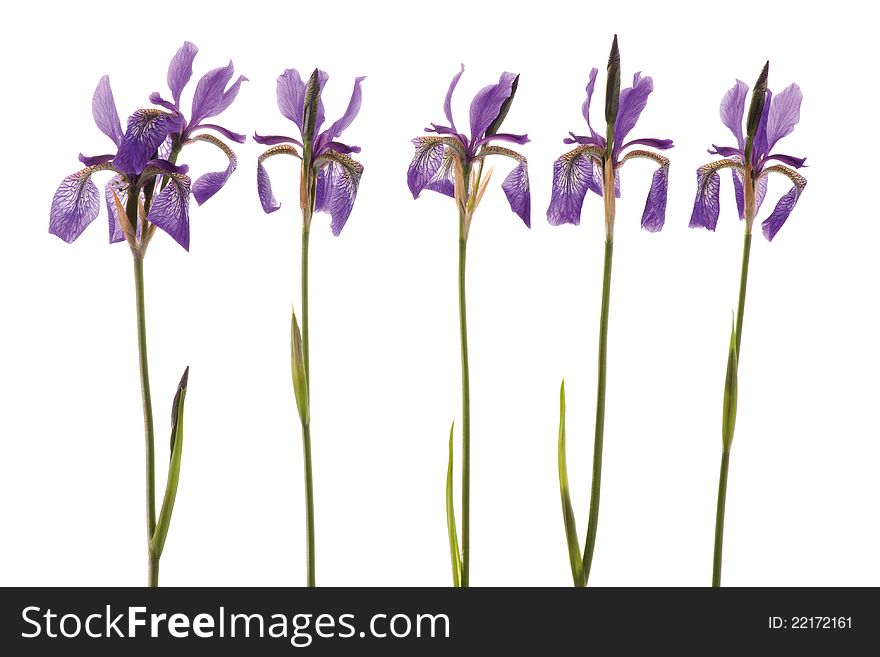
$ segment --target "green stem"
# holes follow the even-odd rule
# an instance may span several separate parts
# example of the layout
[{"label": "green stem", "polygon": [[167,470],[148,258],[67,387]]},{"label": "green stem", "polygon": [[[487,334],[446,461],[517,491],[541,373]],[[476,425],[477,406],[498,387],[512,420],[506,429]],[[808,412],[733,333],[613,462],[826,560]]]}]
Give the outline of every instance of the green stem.
[{"label": "green stem", "polygon": [[139,364],[145,429],[146,455],[147,538],[148,552],[148,584],[152,587],[158,586],[159,560],[150,553],[150,546],[156,525],[154,447],[154,434],[152,408],[148,366],[145,314],[143,256],[136,254],[133,256],[135,285],[138,333]]},{"label": "green stem", "polygon": [[461,348],[463,457],[462,462],[462,564],[461,587],[469,587],[470,513],[470,402],[466,306],[466,261],[467,241],[463,231],[463,222],[459,243],[459,268],[458,275],[459,297],[460,338]]},{"label": "green stem", "polygon": [[[724,522],[730,449],[723,449],[719,484],[716,519],[712,587],[720,587],[722,559]],[[740,362],[740,351],[749,265],[751,240],[752,236],[747,224],[744,238],[740,285],[736,322],[736,330],[735,334],[737,369]]]},{"label": "green stem", "polygon": [[595,544],[598,521],[601,481],[605,410],[606,370],[608,324],[613,250],[613,239],[608,238],[605,243],[603,283],[600,324],[598,366],[597,399],[594,451],[593,455],[591,492],[589,517],[583,561],[584,585],[588,584]]},{"label": "green stem", "polygon": [[[306,507],[307,567],[307,587],[316,587],[315,566],[315,541],[313,484],[310,421],[302,424],[302,429]],[[304,222],[302,237],[302,271],[301,275],[302,287],[302,336],[303,354],[306,383],[306,388],[309,393],[307,397],[310,401],[309,352],[308,287],[308,255],[309,235],[308,222]]]},{"label": "green stem", "polygon": [[720,587],[722,559],[722,552],[726,498],[728,475],[730,451],[724,448],[722,455],[719,482],[716,519],[712,587]]}]

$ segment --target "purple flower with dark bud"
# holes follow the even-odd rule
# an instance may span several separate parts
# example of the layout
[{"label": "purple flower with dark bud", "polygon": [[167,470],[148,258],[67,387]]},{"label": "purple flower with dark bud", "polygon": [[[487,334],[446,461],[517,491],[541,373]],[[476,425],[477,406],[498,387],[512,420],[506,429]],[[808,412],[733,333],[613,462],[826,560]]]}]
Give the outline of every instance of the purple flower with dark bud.
[{"label": "purple flower with dark bud", "polygon": [[530,228],[530,193],[527,159],[516,151],[491,143],[496,142],[528,143],[528,135],[498,132],[508,112],[517,89],[519,75],[507,72],[502,73],[498,83],[484,87],[473,98],[470,108],[470,136],[460,133],[452,117],[451,104],[453,93],[464,70],[463,64],[460,71],[452,78],[445,98],[444,111],[449,126],[434,124],[424,130],[437,135],[414,138],[415,154],[407,173],[407,183],[415,199],[425,189],[456,198],[464,221],[464,236],[466,237],[473,213],[482,197],[491,176],[491,171],[480,181],[485,158],[492,155],[500,155],[514,160],[517,164],[504,180],[502,187],[512,210]]},{"label": "purple flower with dark bud", "polygon": [[[554,163],[551,200],[547,212],[548,223],[555,226],[567,223],[579,225],[583,203],[588,190],[604,198],[606,189],[611,197],[620,198],[620,168],[630,159],[643,158],[655,162],[659,167],[654,174],[641,221],[642,228],[650,232],[661,231],[665,221],[668,183],[669,160],[653,151],[632,147],[641,146],[662,150],[673,148],[673,140],[653,138],[627,139],[637,122],[653,89],[653,79],[638,72],[634,75],[632,87],[619,90],[619,53],[616,67],[609,66],[609,84],[606,93],[606,135],[601,135],[591,126],[590,109],[598,71],[595,67],[590,72],[582,112],[589,130],[590,135],[577,135],[572,132],[562,141],[567,144],[579,144],[575,149],[564,154]],[[610,239],[613,232],[614,211],[612,202],[606,199],[606,237]],[[612,55],[617,52],[617,41],[615,36]]]},{"label": "purple flower with dark bud", "polygon": [[[127,240],[132,248],[143,254],[157,226],[165,231],[188,251],[189,245],[189,197],[191,191],[200,205],[223,187],[236,166],[235,155],[223,141],[210,134],[193,134],[197,130],[213,130],[234,141],[243,142],[245,137],[203,120],[223,112],[235,100],[243,76],[226,89],[232,74],[232,65],[206,73],[197,85],[188,122],[179,109],[181,93],[192,75],[192,63],[198,48],[187,41],[172,59],[167,78],[174,102],[163,101],[155,92],[150,99],[169,111],[157,109],[140,109],[130,116],[123,132],[108,76],[102,77],[93,96],[92,111],[96,126],[113,141],[117,152],[98,156],[78,156],[86,168],[65,178],[53,197],[50,218],[50,231],[68,243],[73,242],[99,214],[99,191],[91,178],[95,173],[107,170],[116,174],[105,186],[110,243]],[[204,140],[219,147],[230,158],[226,171],[205,174],[193,183],[187,175],[189,167],[175,163],[183,146]],[[124,211],[122,216],[117,209],[117,200]]]},{"label": "purple flower with dark bud", "polygon": [[722,155],[722,159],[700,167],[697,172],[698,188],[689,227],[704,227],[714,232],[719,214],[720,169],[731,168],[737,206],[740,219],[746,219],[748,233],[767,192],[767,179],[771,173],[778,173],[788,178],[794,186],[778,202],[771,214],[762,223],[762,231],[767,241],[772,240],[790,215],[806,185],[807,180],[795,170],[805,166],[805,159],[772,151],[777,143],[792,132],[799,120],[802,94],[797,84],[792,83],[775,97],[766,87],[769,62],[757,81],[750,108],[750,120],[744,137],[743,122],[749,86],[740,80],[725,94],[720,106],[721,120],[736,138],[736,146],[712,146],[708,153]]},{"label": "purple flower with dark bud", "polygon": [[344,130],[349,127],[359,112],[362,100],[361,84],[365,77],[356,77],[348,106],[343,115],[322,132],[325,114],[321,93],[329,77],[327,73],[316,69],[305,83],[296,69],[287,69],[277,78],[277,104],[282,115],[293,122],[299,130],[301,139],[278,135],[254,135],[254,141],[271,147],[259,157],[257,167],[258,192],[263,209],[267,214],[276,211],[280,206],[273,193],[269,176],[262,162],[275,155],[288,154],[302,160],[301,179],[301,204],[306,231],[310,226],[312,213],[317,211],[331,214],[331,231],[338,236],[349,218],[355,201],[364,167],[351,158],[350,154],[360,152],[360,147],[347,145],[337,140]]}]

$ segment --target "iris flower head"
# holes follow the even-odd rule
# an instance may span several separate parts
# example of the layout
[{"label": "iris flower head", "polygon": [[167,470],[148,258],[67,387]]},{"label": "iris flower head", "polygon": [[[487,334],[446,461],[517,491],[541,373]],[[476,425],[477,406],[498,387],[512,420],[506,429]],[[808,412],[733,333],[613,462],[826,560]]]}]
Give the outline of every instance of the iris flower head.
[{"label": "iris flower head", "polygon": [[356,77],[348,106],[342,116],[323,130],[325,115],[322,93],[329,76],[323,71],[316,69],[305,83],[296,69],[287,69],[277,79],[276,91],[278,107],[282,115],[297,125],[301,139],[280,135],[254,135],[254,141],[271,147],[259,157],[257,167],[258,192],[263,210],[267,213],[275,212],[280,206],[273,193],[268,173],[262,163],[268,158],[280,154],[291,155],[302,160],[301,203],[309,222],[313,211],[331,214],[331,230],[337,237],[349,219],[357,194],[364,167],[351,158],[351,154],[360,152],[361,148],[338,141],[342,134],[352,123],[360,111],[362,100],[361,84],[365,77]]},{"label": "iris flower head", "polygon": [[697,172],[698,187],[689,227],[702,227],[714,232],[720,211],[720,169],[731,168],[735,195],[739,216],[747,221],[749,231],[766,194],[769,174],[779,174],[789,179],[793,186],[777,203],[773,211],[762,223],[762,232],[768,241],[773,239],[790,215],[806,185],[806,179],[795,170],[805,167],[805,159],[777,152],[775,148],[780,140],[791,133],[799,121],[802,93],[797,84],[792,83],[775,97],[767,87],[769,62],[765,66],[754,88],[744,133],[745,102],[749,91],[749,86],[739,80],[723,97],[720,108],[721,121],[732,133],[736,142],[735,146],[712,146],[708,153],[720,155],[725,158],[700,167]]},{"label": "iris flower head", "polygon": [[529,140],[527,134],[515,134],[498,132],[508,113],[517,89],[519,75],[507,72],[502,73],[497,83],[482,88],[475,96],[470,105],[469,122],[470,134],[465,134],[457,127],[452,114],[452,100],[455,89],[464,71],[464,64],[461,69],[452,79],[445,98],[444,111],[448,125],[433,124],[424,131],[435,134],[414,138],[415,154],[407,173],[408,186],[414,198],[418,198],[423,190],[433,191],[455,198],[464,219],[465,235],[473,213],[487,187],[492,172],[481,178],[484,160],[490,156],[503,156],[514,160],[517,164],[502,183],[502,188],[513,212],[522,219],[526,226],[530,228],[530,193],[527,159],[512,149],[492,144],[498,141],[525,145]]},{"label": "iris flower head", "polygon": [[[180,109],[180,97],[192,75],[192,64],[198,49],[191,43],[185,42],[172,59],[168,73],[168,82],[174,102],[165,101],[155,92],[149,99],[162,107],[136,110],[128,119],[123,131],[108,76],[102,77],[93,95],[92,112],[96,125],[114,144],[116,152],[95,156],[78,156],[85,168],[65,178],[52,199],[49,232],[69,243],[74,241],[99,214],[100,194],[91,176],[102,171],[114,171],[114,175],[105,187],[105,199],[108,210],[110,243],[127,240],[131,247],[143,253],[157,226],[165,231],[185,249],[189,249],[189,198],[191,193],[201,205],[224,186],[236,166],[235,154],[222,140],[204,131],[214,131],[234,141],[243,142],[242,136],[203,120],[219,114],[229,107],[237,95],[243,76],[227,88],[233,72],[232,64],[209,72],[199,80],[194,94],[190,119],[186,119]],[[228,156],[229,164],[225,171],[205,174],[192,183],[185,164],[177,165],[177,159],[182,148],[197,141],[206,141],[219,147]],[[127,211],[133,190],[137,202],[135,211]]]},{"label": "iris flower head", "polygon": [[582,112],[590,134],[577,136],[573,131],[562,142],[578,146],[561,156],[554,164],[551,200],[547,212],[548,222],[552,225],[579,224],[583,203],[588,191],[604,197],[606,188],[612,189],[615,198],[620,196],[620,169],[629,160],[639,158],[647,159],[657,164],[658,168],[654,174],[641,221],[642,228],[654,233],[662,229],[665,219],[668,184],[669,160],[650,149],[665,150],[673,147],[673,140],[654,138],[627,139],[636,125],[653,89],[653,79],[638,72],[634,74],[632,87],[620,89],[620,58],[615,35],[609,60],[605,104],[606,126],[605,135],[601,134],[592,126],[590,112],[598,71],[597,67],[590,70]]}]

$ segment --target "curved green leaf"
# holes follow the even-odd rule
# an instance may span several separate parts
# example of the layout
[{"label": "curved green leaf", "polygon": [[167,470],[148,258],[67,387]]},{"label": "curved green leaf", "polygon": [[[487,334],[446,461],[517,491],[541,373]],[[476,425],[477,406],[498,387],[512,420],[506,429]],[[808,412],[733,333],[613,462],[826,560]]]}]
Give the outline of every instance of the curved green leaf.
[{"label": "curved green leaf", "polygon": [[560,490],[565,531],[574,585],[578,587],[585,586],[583,571],[583,563],[577,535],[576,521],[570,497],[567,473],[565,416],[566,411],[564,382],[563,378],[560,390],[560,413],[558,447],[558,463]]},{"label": "curved green leaf", "polygon": [[446,500],[447,522],[451,561],[453,580],[453,587],[461,587],[461,580],[462,564],[456,527],[453,493],[453,443],[454,421],[450,429],[449,444],[449,452],[446,485]]}]

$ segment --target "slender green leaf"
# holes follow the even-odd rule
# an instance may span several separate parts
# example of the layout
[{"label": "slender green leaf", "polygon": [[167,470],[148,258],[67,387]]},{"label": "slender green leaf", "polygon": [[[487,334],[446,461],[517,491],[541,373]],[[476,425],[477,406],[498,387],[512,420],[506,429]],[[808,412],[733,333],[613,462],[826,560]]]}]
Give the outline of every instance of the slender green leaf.
[{"label": "slender green leaf", "polygon": [[184,372],[175,395],[172,408],[171,456],[164,496],[156,527],[150,543],[150,554],[157,559],[161,557],[169,528],[177,493],[180,472],[183,442],[183,424],[184,406],[188,383],[189,366]]},{"label": "slender green leaf", "polygon": [[726,375],[723,402],[722,438],[724,450],[729,451],[731,447],[734,434],[736,419],[738,387],[738,362],[736,344],[736,334],[734,326],[732,326],[729,350],[729,356]]},{"label": "slender green leaf", "polygon": [[583,573],[583,563],[577,535],[576,521],[570,497],[567,473],[565,419],[566,415],[564,378],[560,390],[560,413],[558,447],[558,463],[560,490],[565,531],[573,580],[576,587],[584,586]]},{"label": "slender green leaf", "polygon": [[457,533],[454,507],[453,490],[453,443],[454,421],[450,429],[449,444],[449,452],[446,485],[446,501],[447,521],[453,581],[454,587],[461,587],[461,582],[462,562]]},{"label": "slender green leaf", "polygon": [[310,421],[310,410],[308,389],[302,340],[301,334],[294,310],[292,307],[291,324],[291,371],[296,403],[300,418],[303,425],[307,425]]}]

